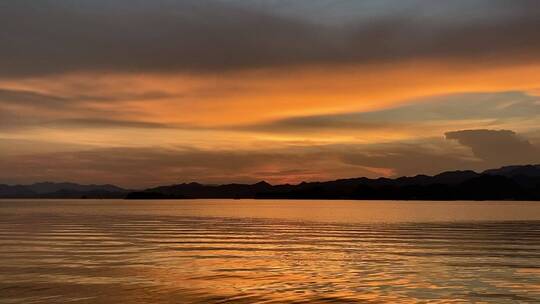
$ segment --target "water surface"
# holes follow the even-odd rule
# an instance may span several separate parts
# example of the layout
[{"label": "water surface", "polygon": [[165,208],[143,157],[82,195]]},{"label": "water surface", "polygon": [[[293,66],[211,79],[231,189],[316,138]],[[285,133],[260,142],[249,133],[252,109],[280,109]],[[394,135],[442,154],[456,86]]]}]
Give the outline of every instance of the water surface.
[{"label": "water surface", "polygon": [[0,200],[0,303],[386,303],[540,303],[540,202],[449,202],[212,200],[151,201],[90,200]]}]

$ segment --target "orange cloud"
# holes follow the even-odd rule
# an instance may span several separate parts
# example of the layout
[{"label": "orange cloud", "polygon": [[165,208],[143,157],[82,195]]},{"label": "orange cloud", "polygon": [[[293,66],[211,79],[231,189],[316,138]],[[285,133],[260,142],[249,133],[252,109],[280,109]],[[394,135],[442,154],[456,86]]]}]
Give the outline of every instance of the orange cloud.
[{"label": "orange cloud", "polygon": [[[222,128],[256,123],[291,117],[322,114],[371,111],[394,107],[410,102],[416,98],[434,95],[469,92],[492,92],[514,90],[534,90],[540,80],[540,65],[512,66],[501,65],[492,67],[434,62],[410,62],[396,65],[315,67],[298,69],[275,69],[225,73],[217,75],[151,74],[68,75],[12,81],[1,81],[0,86],[7,88],[29,90],[66,97],[85,95],[84,109],[58,114],[59,117],[86,118],[90,110],[109,113],[116,119],[131,120],[185,126],[195,132],[202,132],[196,128]],[[393,139],[407,137],[399,130],[391,130],[382,135],[379,129],[378,137]],[[258,135],[262,140],[276,140],[284,135]],[[190,138],[185,132],[175,131],[178,137]],[[308,139],[296,136],[285,140],[297,140]],[[159,92],[158,98],[147,92]],[[56,115],[43,111],[43,115]],[[343,136],[336,132],[337,137]]]}]

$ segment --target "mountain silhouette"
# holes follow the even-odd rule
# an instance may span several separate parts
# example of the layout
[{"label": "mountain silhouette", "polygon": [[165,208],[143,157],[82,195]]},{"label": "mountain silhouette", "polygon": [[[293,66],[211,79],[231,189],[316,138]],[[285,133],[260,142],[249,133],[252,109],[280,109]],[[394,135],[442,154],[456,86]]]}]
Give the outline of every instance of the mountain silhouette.
[{"label": "mountain silhouette", "polygon": [[139,191],[135,191],[107,184],[103,185],[82,185],[74,183],[63,183],[45,182],[28,185],[0,185],[0,198],[115,198],[138,199],[188,199],[211,198],[244,199],[248,198],[265,199],[346,199],[399,200],[540,200],[540,165],[525,165],[521,166],[510,166],[487,170],[480,173],[472,171],[448,171],[433,176],[419,175],[408,177],[371,179],[363,177],[321,182],[304,182],[294,185],[290,184],[272,185],[263,181],[253,184],[242,184],[206,185],[195,182],[156,187]]},{"label": "mountain silhouette", "polygon": [[479,173],[472,171],[450,171],[441,173],[434,176],[420,175],[409,177],[368,179],[364,177],[323,182],[303,182],[297,185],[283,184],[274,186],[264,182],[249,185],[245,184],[207,185],[196,183],[186,183],[153,188],[128,194],[127,199],[229,198],[289,199],[383,199],[406,200],[540,200],[540,165],[528,165],[524,166],[512,166],[489,170]]},{"label": "mountain silhouette", "polygon": [[82,185],[74,183],[65,183],[43,182],[29,185],[6,185],[0,184],[0,198],[123,198],[133,190],[124,189],[116,186],[107,184],[103,185]]}]

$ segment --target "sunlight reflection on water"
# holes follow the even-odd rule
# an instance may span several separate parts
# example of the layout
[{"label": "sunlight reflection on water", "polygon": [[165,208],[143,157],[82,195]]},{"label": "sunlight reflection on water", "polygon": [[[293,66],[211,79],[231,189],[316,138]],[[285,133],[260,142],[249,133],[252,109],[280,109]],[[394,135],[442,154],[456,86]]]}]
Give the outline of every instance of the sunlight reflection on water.
[{"label": "sunlight reflection on water", "polygon": [[354,302],[447,303],[486,302],[507,303],[540,302],[540,204],[532,202],[404,202],[200,200],[194,201],[64,201],[0,200],[0,303],[9,303],[258,303],[349,303]]}]

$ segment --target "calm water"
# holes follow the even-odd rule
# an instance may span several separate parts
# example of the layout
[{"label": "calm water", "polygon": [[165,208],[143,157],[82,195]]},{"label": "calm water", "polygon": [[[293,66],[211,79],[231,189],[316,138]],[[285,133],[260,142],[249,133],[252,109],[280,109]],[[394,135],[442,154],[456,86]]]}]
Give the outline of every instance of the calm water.
[{"label": "calm water", "polygon": [[180,201],[0,200],[0,303],[357,303],[540,303],[540,202],[462,202],[292,201],[214,200]]}]

